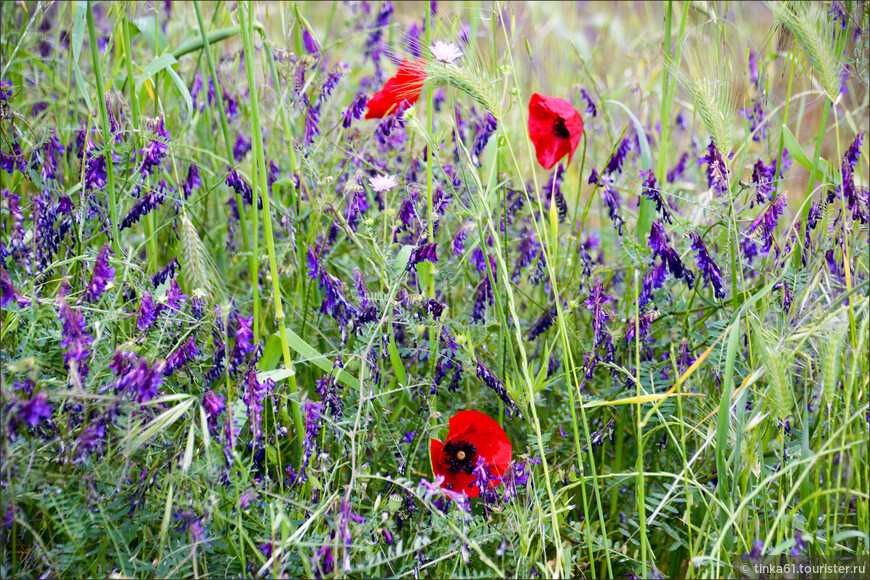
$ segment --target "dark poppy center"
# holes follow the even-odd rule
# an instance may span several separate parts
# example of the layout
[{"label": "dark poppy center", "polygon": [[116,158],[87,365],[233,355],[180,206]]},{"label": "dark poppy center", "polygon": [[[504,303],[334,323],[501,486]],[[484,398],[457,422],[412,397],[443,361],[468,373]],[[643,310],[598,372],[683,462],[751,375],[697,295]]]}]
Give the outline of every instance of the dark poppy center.
[{"label": "dark poppy center", "polygon": [[570,139],[570,133],[567,128],[565,124],[565,120],[560,117],[556,117],[553,123],[552,128],[552,133],[557,137],[561,139]]},{"label": "dark poppy center", "polygon": [[445,463],[449,466],[449,472],[456,473],[464,472],[470,475],[476,467],[477,453],[476,447],[464,440],[446,443],[443,449],[444,459]]}]

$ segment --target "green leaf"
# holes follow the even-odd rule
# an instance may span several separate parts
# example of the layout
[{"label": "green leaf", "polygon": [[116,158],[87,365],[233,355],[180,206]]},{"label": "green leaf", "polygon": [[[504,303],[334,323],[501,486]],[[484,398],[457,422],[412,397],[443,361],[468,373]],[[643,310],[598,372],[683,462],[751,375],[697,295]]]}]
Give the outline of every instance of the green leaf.
[{"label": "green leaf", "polygon": [[259,361],[258,366],[261,371],[272,371],[277,367],[282,355],[282,351],[280,337],[278,333],[274,333],[268,339],[264,348],[263,353]]},{"label": "green leaf", "polygon": [[[812,172],[813,165],[812,161],[805,153],[796,138],[786,125],[782,126],[783,131],[784,145],[790,155],[803,167],[809,172]],[[822,183],[835,183],[831,171],[829,162],[823,158],[819,158],[818,166],[816,170],[816,180]]]},{"label": "green leaf", "polygon": [[[186,41],[173,50],[171,54],[177,58],[179,58],[189,53],[202,49],[203,43],[200,33]],[[232,37],[240,33],[240,27],[238,25],[230,27],[211,31],[207,35],[208,40],[210,45]]]},{"label": "green leaf", "polygon": [[295,375],[295,371],[291,369],[282,368],[273,370],[257,373],[257,380],[260,382],[270,379],[276,383]]},{"label": "green leaf", "polygon": [[156,58],[152,61],[143,69],[142,73],[136,83],[136,90],[139,91],[146,80],[163,70],[178,62],[175,57],[170,54],[166,54]]},{"label": "green leaf", "polygon": [[[328,373],[333,373],[334,364],[325,355],[321,354],[291,329],[286,328],[287,338],[289,347],[304,358],[313,363]],[[354,389],[359,389],[359,381],[344,370],[340,370],[336,378],[340,382]]]},{"label": "green leaf", "polygon": [[72,37],[73,67],[76,80],[76,85],[83,97],[88,108],[89,112],[93,113],[93,107],[82,72],[79,65],[79,60],[84,39],[87,9],[87,2],[80,0],[76,2],[74,17]]},{"label": "green leaf", "polygon": [[187,108],[187,119],[189,123],[193,116],[193,105],[192,98],[186,85],[176,72],[172,67],[167,67],[166,71],[184,100]]},{"label": "green leaf", "polygon": [[407,377],[401,357],[396,346],[394,334],[391,331],[390,336],[390,342],[388,345],[389,354],[392,367],[400,386],[407,386]]},{"label": "green leaf", "polygon": [[[148,44],[153,54],[161,55],[167,49],[168,43],[161,29],[157,24],[156,16],[143,16],[130,21],[135,26]],[[158,44],[155,47],[155,37]]]}]

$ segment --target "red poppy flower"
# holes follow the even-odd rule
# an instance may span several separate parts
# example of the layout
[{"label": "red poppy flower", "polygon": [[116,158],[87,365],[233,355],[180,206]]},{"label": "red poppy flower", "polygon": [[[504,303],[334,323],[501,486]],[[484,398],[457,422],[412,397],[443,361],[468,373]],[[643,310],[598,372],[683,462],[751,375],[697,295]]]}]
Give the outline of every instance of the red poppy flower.
[{"label": "red poppy flower", "polygon": [[[436,476],[445,477],[442,487],[458,493],[464,493],[470,497],[479,497],[480,490],[475,483],[473,472],[480,456],[487,462],[491,474],[500,477],[506,473],[512,458],[512,447],[506,433],[496,421],[483,413],[473,410],[466,410],[455,414],[449,421],[449,433],[444,443],[431,438],[430,448],[433,470]],[[498,483],[492,480],[491,484],[494,488]]]},{"label": "red poppy flower", "polygon": [[425,62],[421,60],[412,62],[405,59],[401,63],[395,76],[388,80],[380,91],[374,94],[367,104],[366,119],[381,118],[392,112],[404,101],[414,104],[418,99],[426,79]]},{"label": "red poppy flower", "polygon": [[570,162],[583,134],[583,121],[578,111],[566,100],[562,98],[546,96],[535,93],[531,98],[529,105],[529,115],[528,126],[531,139],[535,147],[538,162],[547,170],[551,169],[560,160],[567,154]]}]

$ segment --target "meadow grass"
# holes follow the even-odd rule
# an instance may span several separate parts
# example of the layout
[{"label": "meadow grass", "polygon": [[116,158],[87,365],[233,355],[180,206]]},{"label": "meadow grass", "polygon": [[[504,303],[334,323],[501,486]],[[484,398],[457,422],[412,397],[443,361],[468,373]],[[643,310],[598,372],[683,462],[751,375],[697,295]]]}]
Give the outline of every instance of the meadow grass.
[{"label": "meadow grass", "polygon": [[[868,253],[868,3],[813,3],[159,2],[0,3],[0,206],[2,426],[0,565],[3,577],[450,577],[717,578],[738,576],[740,563],[790,555],[868,557],[870,257]],[[473,408],[497,420],[513,448],[506,470],[482,454],[489,440],[472,440],[473,499],[439,479],[439,446],[457,432],[451,418]],[[552,171],[537,162],[534,93],[565,99],[583,116],[583,135]],[[363,119],[388,81],[410,100],[378,118]]]}]

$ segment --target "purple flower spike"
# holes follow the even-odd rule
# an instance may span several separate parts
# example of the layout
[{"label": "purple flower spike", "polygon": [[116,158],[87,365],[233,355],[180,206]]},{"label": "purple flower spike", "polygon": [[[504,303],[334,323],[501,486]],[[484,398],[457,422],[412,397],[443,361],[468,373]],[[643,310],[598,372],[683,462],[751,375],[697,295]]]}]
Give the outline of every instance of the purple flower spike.
[{"label": "purple flower spike", "polygon": [[707,164],[707,174],[709,187],[720,196],[729,190],[728,177],[728,170],[724,159],[717,147],[714,140],[712,138],[707,149],[707,153],[698,159],[698,165]]},{"label": "purple flower spike", "polygon": [[20,404],[15,416],[15,420],[20,424],[24,424],[30,427],[34,427],[39,424],[42,420],[50,417],[52,413],[47,397],[44,393],[38,393],[29,400]]},{"label": "purple flower spike", "polygon": [[109,266],[107,262],[110,249],[108,244],[105,244],[100,251],[96,260],[90,282],[82,298],[86,302],[97,303],[105,291],[107,285],[114,279],[115,270]]},{"label": "purple flower spike", "polygon": [[706,281],[713,287],[716,298],[720,299],[724,299],[725,295],[720,269],[715,263],[709,253],[700,235],[696,231],[691,231],[687,235],[692,241],[692,247],[696,252],[699,269]]}]

